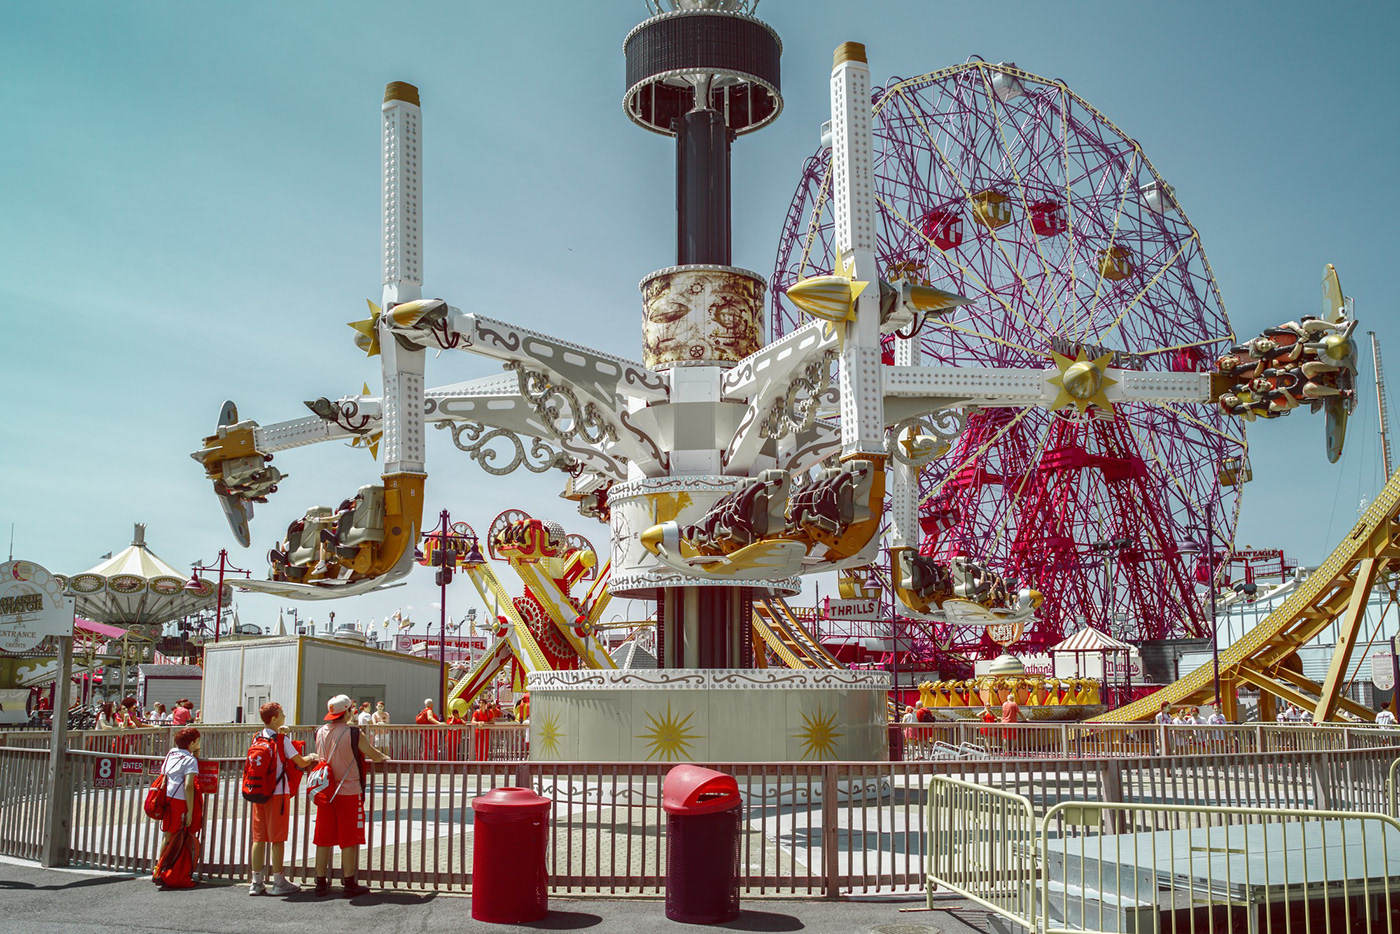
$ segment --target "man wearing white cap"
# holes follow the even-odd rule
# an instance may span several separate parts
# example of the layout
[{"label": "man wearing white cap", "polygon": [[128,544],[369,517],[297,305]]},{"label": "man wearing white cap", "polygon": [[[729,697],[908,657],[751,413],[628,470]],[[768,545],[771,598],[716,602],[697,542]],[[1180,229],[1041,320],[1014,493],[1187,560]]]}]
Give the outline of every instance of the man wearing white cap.
[{"label": "man wearing white cap", "polygon": [[333,848],[340,847],[344,896],[350,898],[367,893],[369,889],[356,881],[359,848],[364,842],[363,783],[365,759],[382,763],[391,757],[373,746],[367,734],[348,724],[355,704],[347,695],[341,694],[328,700],[327,723],[317,732],[316,747],[319,758],[329,764],[332,796],[328,802],[316,805],[316,821],[313,839],[316,849],[315,865],[316,871],[315,894],[321,898],[331,893],[329,874]]}]

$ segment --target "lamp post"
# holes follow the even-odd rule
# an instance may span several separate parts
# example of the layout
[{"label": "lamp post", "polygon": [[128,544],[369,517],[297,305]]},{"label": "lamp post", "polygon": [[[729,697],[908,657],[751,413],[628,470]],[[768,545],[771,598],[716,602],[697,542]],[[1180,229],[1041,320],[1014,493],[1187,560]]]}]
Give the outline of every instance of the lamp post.
[{"label": "lamp post", "polygon": [[[897,625],[898,614],[896,601],[892,598],[891,603],[890,630],[891,634],[891,666],[893,697],[897,711],[902,708],[899,690],[898,632]],[[881,587],[881,583],[872,566],[871,574],[867,582],[867,589],[879,591]],[[894,557],[891,551],[890,564],[891,581],[893,581],[894,569],[893,563]]]},{"label": "lamp post", "polygon": [[1178,550],[1182,555],[1203,555],[1206,562],[1206,583],[1209,593],[1209,599],[1213,668],[1213,687],[1217,709],[1223,713],[1223,701],[1221,690],[1219,662],[1217,602],[1213,553],[1213,504],[1207,501],[1205,520],[1205,541],[1203,545],[1190,541],[1183,542]]},{"label": "lamp post", "polygon": [[1210,594],[1211,630],[1213,665],[1213,682],[1216,708],[1217,712],[1223,712],[1223,701],[1221,693],[1218,641],[1218,618],[1217,614],[1215,572],[1213,557],[1213,503],[1209,501],[1206,504],[1206,530],[1207,582]]},{"label": "lamp post", "polygon": [[1109,635],[1113,635],[1113,608],[1116,589],[1112,569],[1113,555],[1121,555],[1121,552],[1132,544],[1128,539],[1119,538],[1110,540],[1101,540],[1093,543],[1090,547],[1095,551],[1104,555],[1105,588],[1104,609],[1104,632]]},{"label": "lamp post", "polygon": [[226,573],[241,574],[246,577],[251,577],[251,572],[234,566],[228,559],[227,549],[221,549],[218,554],[218,562],[212,566],[204,566],[198,563],[192,566],[192,577],[183,590],[198,592],[203,590],[202,584],[198,577],[199,572],[218,571],[218,581],[216,587],[216,602],[215,643],[219,643],[222,614],[222,589]]},{"label": "lamp post", "polygon": [[432,533],[436,538],[436,545],[430,564],[437,568],[435,579],[440,588],[440,626],[439,655],[440,677],[439,716],[446,719],[448,713],[446,708],[447,672],[445,657],[445,635],[447,624],[446,587],[452,580],[456,557],[452,544],[450,516],[448,510],[444,509],[440,512],[440,526]]}]

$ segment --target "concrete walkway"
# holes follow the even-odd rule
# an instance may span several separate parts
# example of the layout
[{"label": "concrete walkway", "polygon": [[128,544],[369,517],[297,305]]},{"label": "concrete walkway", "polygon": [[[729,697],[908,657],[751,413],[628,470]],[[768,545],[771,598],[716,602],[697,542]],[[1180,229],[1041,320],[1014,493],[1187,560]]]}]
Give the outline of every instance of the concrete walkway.
[{"label": "concrete walkway", "polygon": [[[699,931],[703,928],[667,921],[660,899],[551,899],[551,915],[535,924],[506,926],[485,924],[471,920],[469,896],[408,892],[373,893],[350,901],[339,897],[319,899],[307,892],[285,898],[248,897],[246,886],[210,884],[188,891],[159,891],[144,877],[77,870],[45,870],[32,863],[0,857],[1,928],[8,934],[163,934],[174,931],[216,934],[323,934],[327,931],[368,931],[422,934],[595,929],[600,932]],[[940,902],[940,910],[925,911],[921,900],[823,900],[747,899],[739,919],[719,929],[770,932],[805,931],[814,934],[987,934],[986,913],[958,901]]]}]

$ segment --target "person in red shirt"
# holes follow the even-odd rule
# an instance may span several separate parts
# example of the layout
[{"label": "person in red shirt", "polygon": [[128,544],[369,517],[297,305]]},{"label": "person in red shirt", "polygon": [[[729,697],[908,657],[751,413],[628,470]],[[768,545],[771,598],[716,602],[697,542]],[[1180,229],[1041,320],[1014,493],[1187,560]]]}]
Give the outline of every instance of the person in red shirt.
[{"label": "person in red shirt", "polygon": [[449,716],[445,722],[448,728],[445,732],[447,736],[447,758],[452,761],[457,761],[460,748],[462,736],[469,721],[460,714],[462,702],[458,700],[449,706]]},{"label": "person in red shirt", "polygon": [[181,699],[176,705],[171,715],[171,725],[177,727],[183,727],[187,725],[192,718],[192,703],[187,699]]},{"label": "person in red shirt", "polygon": [[316,734],[317,759],[329,762],[332,799],[316,806],[315,827],[312,841],[315,846],[315,895],[322,898],[331,894],[329,875],[334,848],[340,848],[344,898],[351,898],[368,893],[369,889],[357,882],[359,848],[364,844],[363,761],[386,762],[390,757],[372,745],[367,731],[358,731],[358,743],[353,745],[349,718],[355,703],[342,693],[328,700],[324,724]]},{"label": "person in red shirt", "polygon": [[[424,739],[424,759],[439,759],[440,744],[439,746],[440,731],[436,730],[422,731]],[[442,725],[443,721],[437,716],[434,710],[434,701],[430,698],[425,698],[424,707],[415,718],[415,723],[419,725]]]}]

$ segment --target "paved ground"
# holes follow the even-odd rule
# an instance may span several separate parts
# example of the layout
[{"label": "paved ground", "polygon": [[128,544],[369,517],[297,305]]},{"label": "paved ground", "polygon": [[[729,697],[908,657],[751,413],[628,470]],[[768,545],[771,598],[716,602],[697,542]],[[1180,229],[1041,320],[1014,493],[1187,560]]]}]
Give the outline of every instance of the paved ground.
[{"label": "paved ground", "polygon": [[[655,899],[552,899],[550,916],[538,923],[509,927],[472,921],[468,896],[387,891],[354,899],[318,899],[307,893],[283,899],[248,897],[245,886],[209,885],[186,891],[159,892],[145,879],[127,875],[68,870],[45,870],[32,863],[0,857],[0,902],[5,934],[152,934],[176,931],[216,934],[323,934],[327,931],[373,931],[391,934],[459,934],[464,931],[579,930],[593,928],[605,933],[701,930],[665,920],[663,903]],[[769,932],[806,931],[815,934],[935,934],[985,934],[985,913],[951,901],[943,910],[926,911],[919,900],[799,900],[755,899],[746,901],[740,918],[720,929]]]}]

